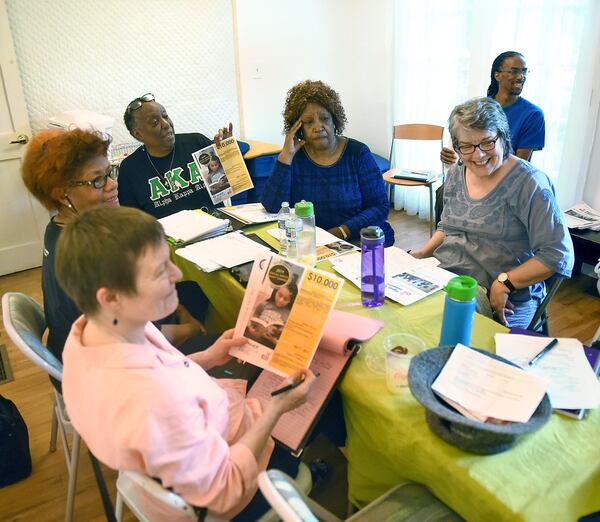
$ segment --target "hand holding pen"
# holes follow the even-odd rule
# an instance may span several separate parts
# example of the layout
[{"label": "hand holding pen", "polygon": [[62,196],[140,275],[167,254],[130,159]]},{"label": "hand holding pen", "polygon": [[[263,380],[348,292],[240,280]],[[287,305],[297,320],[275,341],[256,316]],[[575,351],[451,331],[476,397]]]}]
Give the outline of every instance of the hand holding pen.
[{"label": "hand holding pen", "polygon": [[554,338],[536,355],[529,361],[528,366],[532,366],[536,363],[544,356],[558,343],[558,339]]},{"label": "hand holding pen", "polygon": [[272,401],[277,402],[282,414],[303,404],[307,399],[311,387],[315,379],[313,372],[307,369],[303,369],[282,382],[283,386],[280,388],[271,392]]}]

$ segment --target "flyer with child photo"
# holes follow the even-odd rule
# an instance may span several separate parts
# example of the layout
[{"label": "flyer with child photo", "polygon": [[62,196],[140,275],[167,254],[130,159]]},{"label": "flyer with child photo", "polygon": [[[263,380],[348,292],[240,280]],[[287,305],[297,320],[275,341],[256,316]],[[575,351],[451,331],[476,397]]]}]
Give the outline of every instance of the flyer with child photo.
[{"label": "flyer with child photo", "polygon": [[297,370],[309,367],[322,336],[325,326],[339,295],[344,281],[333,274],[295,263],[273,254],[268,254],[255,260],[235,329],[235,336],[244,336],[249,341],[244,346],[231,349],[230,355],[282,376],[293,375]]},{"label": "flyer with child photo", "polygon": [[235,138],[231,137],[221,141],[220,146],[214,144],[197,151],[192,154],[213,203],[217,204],[234,195],[253,188],[253,184]]}]

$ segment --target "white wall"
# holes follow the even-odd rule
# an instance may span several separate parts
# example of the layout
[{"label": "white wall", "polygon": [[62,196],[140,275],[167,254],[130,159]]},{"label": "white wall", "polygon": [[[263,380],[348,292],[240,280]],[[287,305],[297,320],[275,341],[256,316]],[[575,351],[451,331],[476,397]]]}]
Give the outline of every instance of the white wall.
[{"label": "white wall", "polygon": [[237,126],[238,116],[231,2],[219,0],[178,0],[170,2],[159,0],[128,2],[120,0],[6,0],[7,9],[31,124],[34,130],[45,127],[48,117],[65,110],[86,109],[112,116],[115,120],[114,136],[117,143],[133,141],[122,123],[122,115],[129,100],[151,91],[168,110],[178,132],[198,131],[212,137],[216,129],[231,120]]},{"label": "white wall", "polygon": [[388,157],[392,120],[392,72],[393,32],[391,28],[393,4],[391,0],[372,2],[361,0],[306,0],[300,3],[292,0],[239,0],[235,2],[239,51],[239,70],[242,116],[246,138],[278,143],[282,143],[282,113],[286,93],[293,85],[305,79],[322,80],[339,92],[349,122],[344,134],[364,142],[377,154]]}]

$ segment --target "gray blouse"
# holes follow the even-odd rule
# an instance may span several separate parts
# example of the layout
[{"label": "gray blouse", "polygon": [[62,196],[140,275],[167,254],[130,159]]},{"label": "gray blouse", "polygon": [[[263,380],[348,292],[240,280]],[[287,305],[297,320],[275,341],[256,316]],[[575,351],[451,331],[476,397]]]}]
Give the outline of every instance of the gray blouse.
[{"label": "gray blouse", "polygon": [[[517,163],[490,193],[477,201],[468,195],[465,179],[465,166],[454,165],[449,169],[444,188],[444,206],[440,226],[445,235],[444,242],[433,252],[442,267],[458,274],[472,276],[484,287],[488,289],[498,274],[515,268],[534,256],[560,277],[570,277],[574,262],[573,244],[555,197],[554,188],[547,175],[536,169],[526,161],[519,159]],[[533,297],[540,298],[544,295],[543,283],[537,283],[527,288],[518,290],[510,296],[511,302],[527,301]]]}]

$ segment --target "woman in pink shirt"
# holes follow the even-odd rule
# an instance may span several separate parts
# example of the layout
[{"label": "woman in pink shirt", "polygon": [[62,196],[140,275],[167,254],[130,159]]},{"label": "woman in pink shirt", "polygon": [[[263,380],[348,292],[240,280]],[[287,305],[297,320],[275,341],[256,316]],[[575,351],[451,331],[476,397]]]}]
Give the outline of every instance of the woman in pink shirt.
[{"label": "woman in pink shirt", "polygon": [[[272,429],[282,414],[304,403],[315,377],[309,370],[299,372],[288,381],[304,379],[304,383],[292,390],[274,397],[263,409],[258,401],[245,398],[245,381],[212,380],[204,370],[229,361],[229,348],[245,343],[245,338],[233,338],[233,330],[227,331],[207,350],[186,357],[172,346],[151,322],[172,313],[179,304],[174,284],[182,277],[179,269],[171,262],[162,227],[154,218],[137,209],[122,207],[97,207],[85,213],[67,227],[61,235],[57,251],[56,271],[59,282],[84,314],[74,324],[64,347],[63,395],[73,424],[96,457],[114,469],[134,470],[159,479],[164,487],[171,488],[192,505],[202,507],[219,516],[241,520],[252,520],[257,514],[243,511],[257,493],[257,472],[266,468],[273,452]],[[151,505],[157,520],[170,518],[162,506]]]}]

